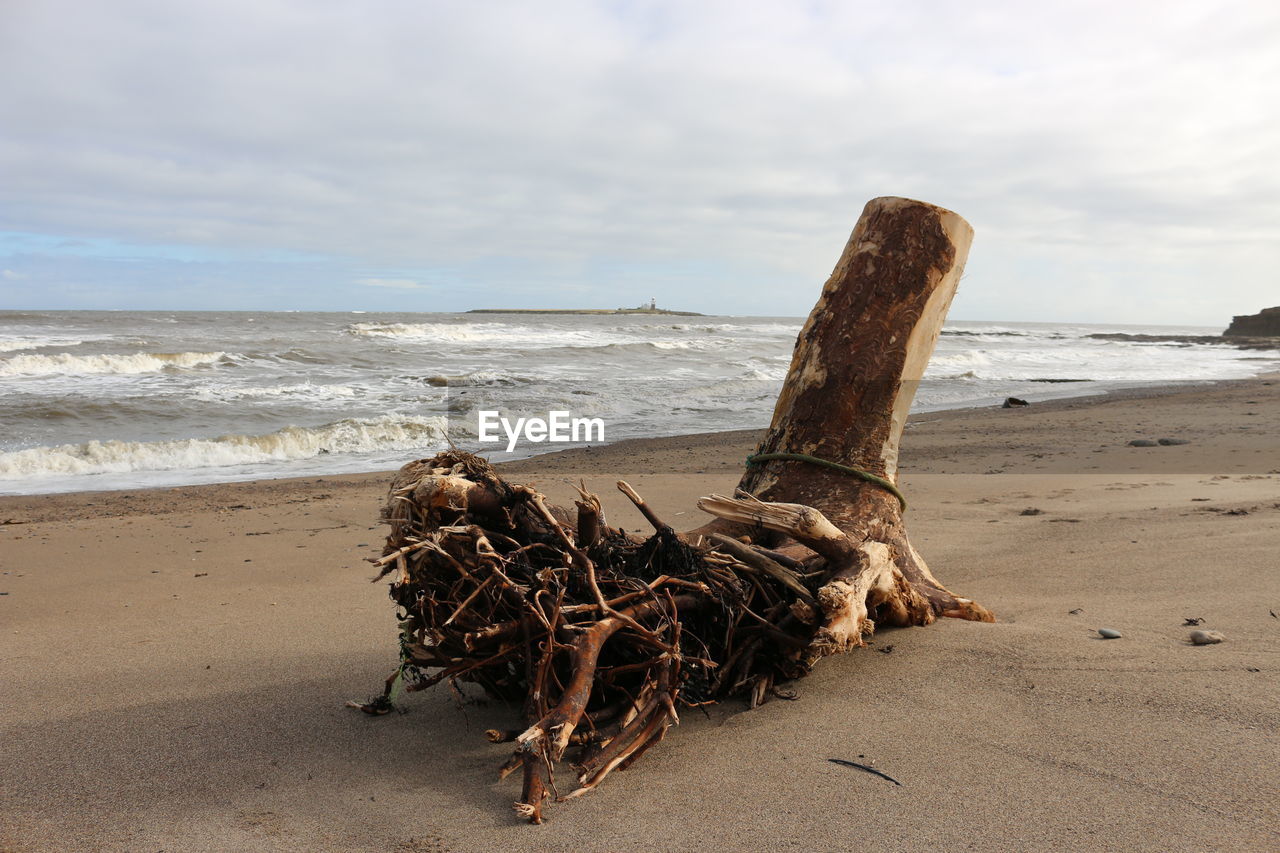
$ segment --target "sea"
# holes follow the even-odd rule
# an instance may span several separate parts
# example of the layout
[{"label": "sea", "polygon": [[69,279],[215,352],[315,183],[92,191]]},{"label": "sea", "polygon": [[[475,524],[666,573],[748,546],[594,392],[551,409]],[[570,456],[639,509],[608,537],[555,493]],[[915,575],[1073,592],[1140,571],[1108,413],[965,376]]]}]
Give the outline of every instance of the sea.
[{"label": "sea", "polygon": [[[406,313],[0,311],[0,495],[120,489],[384,470],[454,445],[500,460],[563,449],[571,444],[523,440],[509,453],[505,435],[497,442],[480,442],[479,412],[546,419],[552,410],[603,424],[603,441],[766,427],[803,319],[783,317]],[[1031,401],[1109,392],[1119,388],[1242,378],[1280,369],[1280,350],[1240,349],[1213,339],[1221,328],[1023,323],[950,322],[945,328],[915,400],[915,412],[997,405],[1010,395]]]}]

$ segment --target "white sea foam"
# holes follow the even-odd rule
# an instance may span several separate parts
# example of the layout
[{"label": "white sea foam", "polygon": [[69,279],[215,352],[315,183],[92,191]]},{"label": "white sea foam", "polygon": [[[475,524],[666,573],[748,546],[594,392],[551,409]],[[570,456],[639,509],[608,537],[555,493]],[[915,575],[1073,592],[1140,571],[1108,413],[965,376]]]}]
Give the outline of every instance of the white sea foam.
[{"label": "white sea foam", "polygon": [[698,340],[682,340],[670,341],[658,340],[650,343],[654,348],[660,350],[687,350],[706,351],[714,348],[718,348],[718,344],[712,341]]},{"label": "white sea foam", "polygon": [[148,442],[92,441],[83,444],[31,448],[0,454],[0,481],[55,476],[128,473],[142,471],[196,470],[226,466],[280,462],[312,458],[323,453],[350,454],[389,450],[436,449],[442,441],[447,425],[446,418],[400,418],[388,416],[371,419],[346,419],[314,428],[289,427],[263,435],[227,435],[222,437]]},{"label": "white sea foam", "polygon": [[512,337],[511,333],[519,328],[505,324],[485,323],[468,324],[424,323],[357,323],[347,326],[343,331],[352,335],[379,338],[394,338],[410,340],[436,340],[446,342],[466,342],[508,340]]},{"label": "white sea foam", "polygon": [[[519,315],[353,315],[265,314],[245,315],[0,312],[0,408],[7,422],[0,439],[5,469],[0,491],[40,492],[65,488],[115,488],[393,467],[405,459],[394,424],[448,410],[453,437],[465,442],[480,407],[523,415],[555,409],[606,419],[610,439],[669,433],[701,432],[766,423],[802,321],[779,318]],[[1126,385],[1250,375],[1280,366],[1280,354],[1190,342],[1091,338],[1100,333],[1213,335],[1221,330],[960,322],[949,324],[916,397],[917,409],[993,404],[1011,395],[1035,400]],[[410,434],[403,445],[409,453],[434,451],[440,441]],[[343,427],[284,428],[286,424],[335,422],[350,418]],[[1088,379],[1080,384],[1031,383],[1031,379]]]},{"label": "white sea foam", "polygon": [[[572,347],[579,348],[636,345],[645,345],[660,349],[708,349],[723,345],[708,337],[708,333],[742,330],[744,335],[759,336],[746,327],[723,324],[694,327],[686,325],[660,326],[639,325],[629,326],[563,328],[489,322],[461,324],[437,323],[358,323],[349,325],[343,330],[350,335],[410,343],[470,344],[497,345],[507,348],[542,349],[554,347]],[[717,338],[732,339],[730,335],[717,334]]]},{"label": "white sea foam", "polygon": [[749,367],[744,378],[751,381],[780,382],[785,378],[787,371],[787,367],[785,364],[771,368]]},{"label": "white sea foam", "polygon": [[800,331],[802,324],[798,320],[793,323],[760,323],[749,325],[726,323],[711,323],[703,324],[677,323],[670,326],[671,330],[700,332],[707,334],[717,334],[734,333],[755,339],[763,335],[769,336],[780,335],[793,337]]},{"label": "white sea foam", "polygon": [[106,374],[139,374],[157,372],[167,369],[186,369],[214,363],[227,356],[222,352],[148,353],[140,352],[126,355],[105,354],[93,355],[76,355],[65,353],[42,355],[19,355],[0,360],[0,376],[27,376]]},{"label": "white sea foam", "polygon": [[507,386],[528,383],[532,381],[531,377],[523,376],[505,371],[487,370],[480,370],[452,377],[441,377],[449,387],[468,387]]},{"label": "white sea foam", "polygon": [[359,396],[358,388],[346,385],[331,385],[306,383],[271,386],[254,386],[212,385],[200,389],[191,394],[194,399],[207,402],[231,402],[241,400],[275,400],[305,402],[315,404],[345,402]]},{"label": "white sea foam", "polygon": [[637,340],[634,335],[623,334],[611,329],[589,328],[571,329],[500,323],[474,323],[460,324],[438,323],[356,323],[346,327],[344,331],[353,335],[404,343],[461,345],[474,344],[511,348],[590,347]]},{"label": "white sea foam", "polygon": [[1004,325],[986,324],[966,324],[962,326],[945,325],[941,334],[945,336],[957,336],[1020,337],[1039,336],[1036,331],[1024,328],[1020,329]]},{"label": "white sea foam", "polygon": [[62,347],[73,347],[81,345],[89,341],[104,340],[103,336],[87,336],[31,335],[0,335],[0,352],[13,352],[25,350],[41,349],[55,346]]},{"label": "white sea foam", "polygon": [[940,378],[947,375],[953,375],[955,371],[959,370],[972,376],[975,368],[989,367],[992,363],[991,357],[984,352],[977,350],[964,350],[956,353],[935,353],[928,365],[926,375],[930,378]]}]

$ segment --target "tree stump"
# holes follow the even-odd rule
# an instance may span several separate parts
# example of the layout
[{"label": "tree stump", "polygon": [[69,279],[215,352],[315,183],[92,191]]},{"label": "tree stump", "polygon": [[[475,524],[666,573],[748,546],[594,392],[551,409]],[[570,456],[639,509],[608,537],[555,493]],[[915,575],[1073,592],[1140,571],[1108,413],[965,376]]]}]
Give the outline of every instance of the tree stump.
[{"label": "tree stump", "polygon": [[[972,601],[955,596],[939,583],[910,543],[902,521],[903,499],[885,486],[809,460],[775,457],[803,455],[863,471],[896,485],[900,441],[911,404],[940,333],[963,270],[974,231],[958,214],[923,202],[891,197],[870,200],[799,336],[786,381],[779,396],[769,431],[737,489],[761,501],[796,504],[820,511],[835,529],[824,528],[823,548],[839,550],[827,562],[842,564],[819,591],[823,623],[808,652],[809,661],[859,644],[874,630],[875,620],[897,626],[930,624],[939,615],[993,622],[992,614]],[[821,550],[788,521],[750,509],[750,504],[702,500],[699,506],[733,523],[708,525],[696,532],[757,536],[763,544],[787,554]]]},{"label": "tree stump", "polygon": [[[625,482],[617,486],[655,528],[651,538],[633,537],[607,525],[601,500],[583,488],[575,512],[547,505],[541,493],[506,481],[483,459],[455,449],[405,466],[393,481],[383,518],[392,528],[378,565],[399,608],[401,662],[379,698],[354,705],[371,714],[386,713],[400,689],[420,690],[445,680],[476,682],[494,696],[523,700],[525,728],[488,732],[490,740],[516,745],[501,775],[521,770],[525,781],[515,812],[537,824],[547,798],[571,799],[594,789],[611,771],[627,768],[679,721],[678,711],[742,694],[754,706],[766,700],[779,680],[802,677],[821,657],[862,645],[877,625],[926,625],[942,615],[991,622],[988,610],[943,588],[909,542],[902,517],[905,502],[896,487],[898,450],[906,417],[963,269],[973,230],[958,215],[922,202],[883,197],[869,202],[800,337],[767,434],[733,497],[711,495],[698,502],[716,520],[679,535]],[[579,787],[557,794],[556,763],[570,757]]]}]

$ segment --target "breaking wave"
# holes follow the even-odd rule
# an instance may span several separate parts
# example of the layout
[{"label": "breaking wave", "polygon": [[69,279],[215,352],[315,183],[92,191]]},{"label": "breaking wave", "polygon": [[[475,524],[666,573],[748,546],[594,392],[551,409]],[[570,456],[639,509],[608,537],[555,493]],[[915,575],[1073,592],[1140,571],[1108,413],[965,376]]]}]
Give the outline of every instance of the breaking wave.
[{"label": "breaking wave", "polygon": [[0,352],[11,352],[24,350],[39,349],[57,346],[64,347],[73,347],[81,345],[88,341],[103,340],[102,336],[73,337],[65,336],[18,335],[12,336],[0,337]]},{"label": "breaking wave", "polygon": [[346,334],[405,343],[466,344],[494,345],[540,349],[559,346],[587,347],[634,339],[634,335],[621,334],[617,329],[584,328],[578,329],[546,328],[524,325],[497,323],[470,323],[465,325],[444,323],[356,323],[344,328]]},{"label": "breaking wave", "polygon": [[977,378],[973,369],[987,367],[992,364],[992,358],[985,353],[977,350],[967,350],[948,354],[935,354],[928,366],[926,373],[927,378],[935,378],[942,374],[958,369],[965,378]]},{"label": "breaking wave", "polygon": [[215,363],[227,357],[225,352],[186,352],[182,353],[136,353],[124,355],[75,355],[64,353],[45,355],[20,355],[0,360],[0,376],[37,376],[79,374],[139,374],[157,372],[167,369],[186,369]]},{"label": "breaking wave", "polygon": [[402,338],[412,340],[436,340],[450,342],[465,342],[503,340],[508,338],[512,327],[502,324],[484,323],[461,325],[438,323],[380,323],[372,322],[349,324],[343,331],[351,335],[379,338]]},{"label": "breaking wave", "polygon": [[[465,344],[497,344],[503,347],[541,349],[560,347],[575,348],[597,348],[643,346],[652,349],[687,349],[702,350],[720,347],[733,340],[759,340],[762,330],[733,324],[624,325],[571,329],[500,323],[471,323],[466,325],[443,323],[357,323],[346,326],[343,331],[350,335],[410,343]],[[796,327],[774,323],[763,327],[763,334],[780,333],[788,337],[795,334]]]},{"label": "breaking wave", "polygon": [[[413,454],[434,452],[444,444],[444,422],[417,420],[448,415],[450,434],[460,442],[475,441],[476,410],[490,408],[521,417],[556,409],[607,419],[609,440],[667,433],[692,433],[766,424],[792,356],[801,318],[386,314],[353,315],[268,313],[0,312],[0,492],[37,493],[64,488],[114,488],[389,468]],[[1280,350],[1243,351],[1216,337],[1218,328],[1025,324],[953,322],[944,330],[916,398],[918,410],[990,404],[1011,395],[1037,400],[1145,383],[1251,376],[1280,366]]]},{"label": "breaking wave", "polygon": [[227,466],[308,459],[325,453],[350,454],[389,450],[435,449],[442,443],[447,425],[446,418],[398,418],[387,416],[371,419],[345,419],[314,428],[290,427],[262,435],[227,435],[222,437],[143,442],[109,440],[51,447],[37,447],[0,454],[0,481],[36,477],[203,469]]},{"label": "breaking wave", "polygon": [[468,373],[450,376],[446,375],[433,375],[422,379],[426,384],[436,387],[506,387],[529,384],[536,381],[533,377],[515,374],[504,371],[480,370]]},{"label": "breaking wave", "polygon": [[345,402],[356,398],[359,392],[355,387],[344,385],[314,384],[309,381],[298,384],[254,387],[256,386],[239,387],[222,385],[216,385],[196,390],[191,396],[195,399],[207,402],[231,402],[241,400],[275,400],[304,402],[316,404]]}]

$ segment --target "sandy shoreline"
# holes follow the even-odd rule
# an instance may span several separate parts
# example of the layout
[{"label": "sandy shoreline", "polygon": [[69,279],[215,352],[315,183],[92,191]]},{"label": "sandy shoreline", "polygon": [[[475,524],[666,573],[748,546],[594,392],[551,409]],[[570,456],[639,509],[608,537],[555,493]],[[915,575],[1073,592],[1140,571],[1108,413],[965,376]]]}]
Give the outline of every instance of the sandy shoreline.
[{"label": "sandy shoreline", "polygon": [[[1255,850],[1280,846],[1280,682],[1280,573],[1274,547],[1280,536],[1280,380],[1264,378],[1172,392],[1080,398],[1011,410],[935,412],[915,418],[903,441],[903,475],[913,539],[944,583],[996,610],[996,626],[955,622],[878,634],[876,647],[828,661],[796,686],[802,699],[745,713],[732,703],[686,721],[640,763],[579,802],[555,806],[540,829],[515,823],[508,808],[519,787],[494,780],[505,749],[483,741],[482,730],[513,718],[500,703],[454,702],[445,690],[412,696],[406,714],[371,720],[341,707],[344,699],[368,697],[394,663],[394,623],[384,584],[366,583],[383,534],[375,521],[388,476],[384,473],[149,490],[0,498],[0,669],[5,687],[0,850],[486,850],[955,849]],[[579,477],[605,497],[612,520],[637,529],[642,523],[611,485],[624,476],[678,528],[700,523],[695,497],[733,486],[757,431],[630,441],[536,457],[503,466],[512,480],[532,481],[562,503]],[[1190,647],[1181,621],[1194,615],[1229,638],[1218,647]],[[830,756],[872,762],[904,782],[903,789],[826,761]],[[1128,440],[1185,439],[1186,445],[1135,449]],[[1122,630],[1122,640],[1100,641],[1091,630],[1104,625]]]}]

